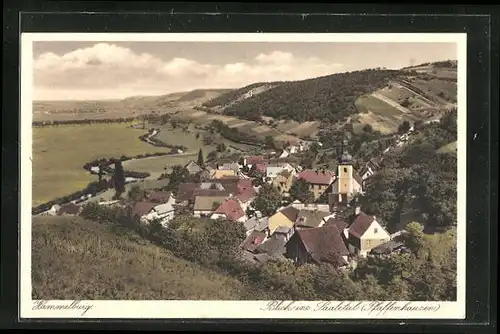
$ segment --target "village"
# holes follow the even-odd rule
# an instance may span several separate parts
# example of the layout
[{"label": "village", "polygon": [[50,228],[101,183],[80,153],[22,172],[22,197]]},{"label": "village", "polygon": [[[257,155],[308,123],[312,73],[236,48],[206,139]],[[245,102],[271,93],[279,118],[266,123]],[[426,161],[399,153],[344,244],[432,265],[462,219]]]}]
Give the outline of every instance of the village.
[{"label": "village", "polygon": [[[177,166],[190,176],[190,182],[181,179],[176,189],[134,189],[136,195],[112,200],[99,199],[97,203],[102,206],[127,208],[129,214],[145,224],[156,221],[166,228],[179,212],[200,218],[221,219],[243,225],[247,236],[240,246],[242,259],[250,263],[263,263],[271,259],[293,261],[296,265],[327,263],[341,269],[354,269],[359,258],[370,256],[385,256],[390,253],[407,251],[399,236],[405,231],[388,232],[374,215],[367,215],[357,203],[356,197],[363,194],[364,187],[379,167],[380,158],[371,159],[359,172],[354,169],[351,154],[342,146],[336,170],[323,170],[305,169],[297,163],[285,161],[288,156],[309,149],[310,143],[304,142],[297,145],[292,145],[278,152],[273,151],[266,155],[243,156],[237,161],[218,160],[208,163],[192,160],[184,166]],[[279,192],[281,201],[276,208],[262,212],[255,208],[255,199],[266,190],[268,185]],[[82,210],[81,202],[89,199],[85,197],[80,200],[61,205],[55,205],[41,215],[79,215]],[[310,200],[305,203],[293,198],[289,192],[296,183],[306,185]],[[399,147],[407,141],[414,129],[410,128],[407,133],[400,135],[394,146]]]}]

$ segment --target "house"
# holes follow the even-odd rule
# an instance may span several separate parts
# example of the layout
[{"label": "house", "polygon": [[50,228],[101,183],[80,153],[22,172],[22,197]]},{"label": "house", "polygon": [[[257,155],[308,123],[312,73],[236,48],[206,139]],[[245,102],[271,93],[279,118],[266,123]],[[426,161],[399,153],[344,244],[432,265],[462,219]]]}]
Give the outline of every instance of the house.
[{"label": "house", "polygon": [[291,145],[287,148],[290,154],[295,154],[301,151],[301,149],[300,145],[296,146],[298,145]]},{"label": "house", "polygon": [[41,213],[41,215],[45,215],[54,216],[58,214],[58,212],[61,207],[59,204],[54,204],[50,209]]},{"label": "house", "polygon": [[63,205],[62,205],[57,212],[57,215],[61,216],[62,215],[78,215],[81,211],[82,207],[79,206],[73,203],[68,203]]},{"label": "house", "polygon": [[285,169],[286,170],[283,170],[279,173],[277,175],[272,181],[273,186],[279,190],[282,194],[287,193],[288,193],[293,183],[295,173],[289,171]]},{"label": "house", "polygon": [[360,172],[361,177],[363,181],[375,174],[375,173],[380,167],[379,163],[380,159],[373,158],[368,161]]},{"label": "house", "polygon": [[263,173],[265,175],[266,175],[267,167],[267,165],[265,164],[256,164],[255,166],[254,164],[256,171]]},{"label": "house", "polygon": [[185,202],[190,203],[194,203],[196,196],[214,196],[218,197],[222,196],[227,197],[231,194],[222,186],[218,185],[219,182],[206,182],[204,183],[184,183],[180,184],[178,193],[176,197],[177,203],[181,203]]},{"label": "house", "polygon": [[306,228],[314,228],[323,226],[325,223],[325,218],[331,214],[326,212],[307,210],[300,210],[298,214],[295,222],[295,226],[297,229]]},{"label": "house", "polygon": [[190,160],[185,166],[186,169],[188,170],[189,174],[193,175],[199,173],[203,171],[203,167],[202,169],[194,160]]},{"label": "house", "polygon": [[145,197],[146,200],[150,202],[159,203],[166,203],[174,200],[174,198],[171,192],[163,191],[148,191],[150,192],[146,192]]},{"label": "house", "polygon": [[235,170],[231,169],[217,169],[219,170],[214,170],[211,174],[211,179],[218,179],[222,178],[226,176],[237,176],[237,172]]},{"label": "house", "polygon": [[215,210],[226,200],[227,196],[196,196],[194,202],[193,216],[197,217],[208,216],[212,215]]},{"label": "house", "polygon": [[253,168],[251,167],[258,164],[263,164],[264,162],[264,157],[262,156],[249,156],[244,159],[244,161],[245,165],[249,168]]},{"label": "house", "polygon": [[331,192],[329,195],[329,203],[333,211],[339,210],[339,208],[346,207],[355,195],[362,192],[362,187],[363,179],[354,169],[352,165],[352,157],[349,153],[345,152],[341,155],[337,168],[337,174],[335,180],[332,185]]},{"label": "house", "polygon": [[296,200],[289,204],[299,210],[322,211],[321,212],[331,213],[330,212],[330,206],[327,204],[321,204],[313,203],[305,204],[299,201],[300,200]]},{"label": "house", "polygon": [[246,210],[248,206],[253,200],[256,196],[257,192],[252,183],[252,179],[239,179],[236,184],[236,189],[237,191],[236,196],[242,204],[243,209]]},{"label": "house", "polygon": [[238,163],[234,162],[229,162],[231,163],[224,163],[220,165],[217,166],[217,169],[220,170],[232,170],[236,172],[239,171],[240,167]]},{"label": "house", "polygon": [[145,216],[152,211],[152,209],[158,204],[156,203],[145,201],[139,201],[134,203],[131,209],[131,214],[137,218],[141,219]]},{"label": "house", "polygon": [[404,246],[403,242],[392,239],[387,242],[379,245],[372,249],[368,254],[371,255],[380,256],[389,255],[393,253],[405,252],[408,251]]},{"label": "house", "polygon": [[153,207],[152,210],[145,215],[141,218],[144,222],[148,222],[158,218],[164,226],[165,224],[175,217],[175,206],[176,202],[173,196],[170,195],[167,200],[160,204]]},{"label": "house", "polygon": [[273,179],[277,177],[278,174],[285,170],[286,170],[291,173],[294,173],[295,171],[294,167],[288,163],[279,163],[275,164],[268,164],[266,167],[266,177]]},{"label": "house", "polygon": [[264,240],[254,251],[255,254],[267,254],[271,258],[275,258],[282,257],[286,253],[286,249],[285,245],[289,239],[288,230],[292,230],[291,228],[283,229],[284,233],[278,232],[279,229],[276,230],[274,234],[270,237]]},{"label": "house", "polygon": [[240,246],[242,249],[252,253],[267,239],[267,234],[264,232],[256,231],[252,231],[242,243]]},{"label": "house", "polygon": [[238,200],[232,199],[226,199],[219,205],[212,215],[210,219],[220,219],[218,218],[226,219],[231,221],[235,221],[242,222],[246,221],[247,219],[246,215],[240,204]]},{"label": "house", "polygon": [[332,183],[335,179],[335,173],[331,171],[324,171],[306,170],[297,174],[297,180],[302,179],[309,183],[309,191],[313,194],[314,200],[319,199],[328,189]]},{"label": "house", "polygon": [[290,151],[287,149],[283,149],[280,153],[279,151],[278,158],[285,158],[289,156],[290,155]]},{"label": "house", "polygon": [[293,207],[289,206],[277,212],[269,218],[269,235],[272,235],[277,228],[281,226],[282,227],[293,227],[297,218],[299,211]]},{"label": "house", "polygon": [[368,215],[362,212],[357,206],[354,219],[347,229],[344,230],[345,236],[349,244],[353,245],[356,249],[356,252],[361,256],[365,256],[374,248],[389,241],[391,238],[389,234],[379,223],[374,216]]},{"label": "house", "polygon": [[314,264],[328,263],[337,267],[343,267],[349,264],[349,257],[351,256],[342,233],[335,225],[326,225],[322,227],[302,229],[298,230],[294,234],[286,244],[286,253],[287,257],[292,259],[298,265],[303,265],[307,263],[316,263]]}]

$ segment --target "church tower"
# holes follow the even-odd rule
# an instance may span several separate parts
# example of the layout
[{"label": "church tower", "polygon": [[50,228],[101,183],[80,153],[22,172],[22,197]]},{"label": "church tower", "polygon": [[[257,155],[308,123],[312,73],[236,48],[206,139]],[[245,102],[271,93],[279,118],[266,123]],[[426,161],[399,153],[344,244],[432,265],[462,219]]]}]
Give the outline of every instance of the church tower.
[{"label": "church tower", "polygon": [[333,184],[329,200],[331,207],[342,207],[347,206],[355,194],[361,191],[361,187],[355,176],[355,172],[352,163],[352,156],[347,149],[347,142],[345,139],[342,143],[342,149],[339,158],[337,168],[336,178]]}]

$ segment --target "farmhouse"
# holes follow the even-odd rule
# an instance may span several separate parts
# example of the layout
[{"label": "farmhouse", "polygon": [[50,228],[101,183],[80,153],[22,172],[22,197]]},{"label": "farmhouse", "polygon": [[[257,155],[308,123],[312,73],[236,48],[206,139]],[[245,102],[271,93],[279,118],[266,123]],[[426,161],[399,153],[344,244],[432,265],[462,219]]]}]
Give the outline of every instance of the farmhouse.
[{"label": "farmhouse", "polygon": [[364,213],[357,206],[354,220],[345,231],[345,236],[349,244],[353,245],[356,249],[356,252],[361,256],[365,256],[374,248],[389,241],[391,238],[387,231],[379,224],[374,216],[371,216]]},{"label": "farmhouse", "polygon": [[288,193],[293,183],[295,173],[289,171],[285,169],[279,173],[277,175],[272,181],[273,186],[279,190],[282,194]]},{"label": "farmhouse", "polygon": [[296,229],[309,228],[322,227],[325,223],[324,219],[330,215],[330,213],[326,212],[307,210],[300,210],[298,214],[296,219],[295,224]]},{"label": "farmhouse", "polygon": [[226,199],[219,205],[212,215],[210,219],[220,219],[220,218],[229,220],[234,221],[243,222],[247,220],[245,213],[241,207],[240,203],[234,199]]},{"label": "farmhouse", "polygon": [[289,206],[277,212],[269,218],[269,234],[272,235],[278,227],[293,227],[298,216],[299,211],[293,207]]},{"label": "farmhouse", "polygon": [[324,171],[306,170],[301,172],[297,175],[297,179],[302,179],[309,183],[309,190],[313,195],[315,200],[321,197],[328,189],[334,180],[335,178],[335,173],[331,171]]},{"label": "farmhouse", "polygon": [[165,202],[155,206],[145,215],[140,219],[145,222],[149,222],[153,220],[158,219],[165,226],[170,220],[174,218],[175,214],[175,200],[171,195]]},{"label": "farmhouse", "polygon": [[185,166],[185,167],[191,175],[193,175],[202,172],[203,170],[197,163],[192,160],[190,160]]},{"label": "farmhouse", "polygon": [[351,254],[347,247],[341,231],[334,225],[327,225],[322,227],[302,229],[298,230],[294,234],[286,244],[286,253],[287,257],[293,259],[297,265],[303,265],[309,263],[321,264],[322,263],[328,263],[337,267],[343,267],[348,265]]},{"label": "farmhouse", "polygon": [[193,216],[198,217],[211,216],[214,211],[226,200],[227,196],[196,196],[195,198],[194,205]]},{"label": "farmhouse", "polygon": [[285,170],[291,173],[294,173],[295,171],[294,167],[288,163],[279,163],[277,164],[268,164],[266,167],[266,177],[272,179],[276,178],[278,174]]}]

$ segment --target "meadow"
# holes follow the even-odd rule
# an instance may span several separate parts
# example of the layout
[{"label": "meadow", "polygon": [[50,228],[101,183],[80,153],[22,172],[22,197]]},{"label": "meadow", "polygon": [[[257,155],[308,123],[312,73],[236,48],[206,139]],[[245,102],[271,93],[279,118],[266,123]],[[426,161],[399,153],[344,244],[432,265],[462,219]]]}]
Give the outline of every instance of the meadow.
[{"label": "meadow", "polygon": [[236,279],[174,256],[166,250],[150,243],[132,232],[115,229],[111,226],[83,219],[79,217],[33,217],[32,232],[32,282],[33,286],[32,299],[41,299],[110,300],[115,299],[124,300],[235,300],[248,298],[248,294],[252,289]]},{"label": "meadow", "polygon": [[412,117],[403,113],[394,107],[383,101],[373,96],[366,95],[356,99],[356,106],[360,113],[359,116],[358,121],[363,124],[370,124],[374,130],[377,130],[384,134],[388,134],[396,132],[399,126],[403,121],[412,119]]},{"label": "meadow", "polygon": [[147,153],[162,152],[169,152],[168,148],[155,147],[139,140],[139,137],[145,130],[133,129],[124,123],[120,124],[114,123],[112,124],[75,125],[54,126],[39,128],[33,127],[33,189],[32,205],[35,206],[58,197],[63,196],[84,188],[89,182],[97,180],[97,177],[90,174],[82,168],[84,164],[95,159],[126,155],[130,156]]}]

